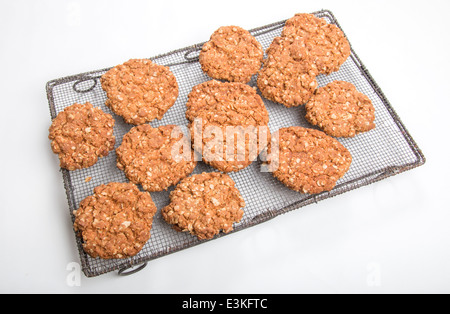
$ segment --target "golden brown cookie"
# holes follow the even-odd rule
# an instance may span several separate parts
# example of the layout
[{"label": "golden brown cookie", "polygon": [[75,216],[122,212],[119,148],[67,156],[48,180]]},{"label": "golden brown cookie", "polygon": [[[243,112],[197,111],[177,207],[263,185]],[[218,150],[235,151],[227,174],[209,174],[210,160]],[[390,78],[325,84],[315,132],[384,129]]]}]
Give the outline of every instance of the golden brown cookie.
[{"label": "golden brown cookie", "polygon": [[83,247],[86,253],[94,258],[99,257],[103,259],[120,259],[133,256],[140,252],[143,247],[150,237],[150,232],[152,227],[153,217],[157,210],[149,193],[140,191],[133,183],[119,183],[113,182],[108,184],[99,186],[94,189],[93,195],[86,197],[80,204],[78,210],[74,211],[75,218],[74,229],[83,238]]},{"label": "golden brown cookie", "polygon": [[176,184],[182,179],[192,173],[196,165],[190,143],[179,127],[172,125],[162,126],[154,128],[147,124],[134,127],[125,135],[121,144],[116,150],[117,158],[117,167],[122,170],[131,182],[142,185],[143,189],[152,192],[165,190],[169,187]]},{"label": "golden brown cookie", "polygon": [[113,134],[113,129],[115,122],[112,116],[99,109],[88,102],[84,104],[75,104],[68,107],[57,115],[49,129],[49,138],[53,152],[59,156],[60,163],[60,167],[70,170],[80,169],[89,167],[93,165],[97,162],[99,157],[107,156],[109,152],[114,149],[115,141],[115,137]]},{"label": "golden brown cookie", "polygon": [[287,107],[293,107],[305,104],[313,94],[318,85],[316,78],[318,74],[317,69],[312,61],[309,51],[306,47],[304,41],[299,38],[293,37],[276,37],[271,44],[267,51],[268,56],[264,61],[263,67],[259,72],[257,82],[258,87],[264,97],[277,103],[283,104]]},{"label": "golden brown cookie", "polygon": [[269,115],[261,98],[251,86],[242,83],[228,82],[223,83],[215,80],[211,80],[195,86],[190,93],[188,98],[186,116],[190,122],[191,135],[195,150],[202,153],[203,161],[221,171],[226,172],[239,171],[250,165],[258,156],[268,143],[268,127]]},{"label": "golden brown cookie", "polygon": [[101,84],[107,95],[106,105],[116,114],[123,117],[125,122],[131,124],[138,125],[146,123],[156,119],[160,120],[167,111],[175,102],[178,96],[178,85],[175,77],[168,67],[158,65],[147,59],[131,59],[123,64],[115,67],[110,70],[101,77]]},{"label": "golden brown cookie", "polygon": [[244,212],[245,202],[239,191],[235,186],[235,183],[228,175],[219,173],[202,173],[184,179],[180,183],[170,195],[170,204],[162,209],[162,215],[166,222],[172,225],[175,230],[182,232],[188,232],[201,240],[206,239],[210,239],[221,232],[227,233],[233,230],[233,224],[240,221]]},{"label": "golden brown cookie", "polygon": [[272,159],[269,163],[269,168],[274,176],[284,184],[291,189],[302,193],[315,194],[325,191],[330,191],[335,187],[336,183],[348,170],[351,164],[352,160],[351,154],[340,142],[320,131],[301,127],[289,127],[281,129],[273,135],[269,151],[272,155]]},{"label": "golden brown cookie", "polygon": [[248,83],[251,79],[253,75],[257,73],[260,68],[264,53],[261,45],[248,31],[236,26],[224,26],[215,31],[208,42],[204,44],[200,53],[199,60],[203,71],[211,77],[211,78],[235,82]]},{"label": "golden brown cookie", "polygon": [[335,81],[325,86],[320,88],[306,105],[306,113],[305,117],[311,124],[319,126],[326,134],[337,137],[353,137],[357,134],[371,130],[375,128],[374,119],[375,121],[375,109],[370,99],[364,94],[359,92],[353,84],[342,81]]},{"label": "golden brown cookie", "polygon": [[329,74],[338,71],[340,67],[347,59],[350,55],[351,51],[350,45],[343,32],[336,25],[326,23],[326,21],[311,14],[297,14],[286,22],[281,36],[290,37],[299,37],[303,39],[308,49],[313,57],[313,61],[319,70],[319,74]]}]

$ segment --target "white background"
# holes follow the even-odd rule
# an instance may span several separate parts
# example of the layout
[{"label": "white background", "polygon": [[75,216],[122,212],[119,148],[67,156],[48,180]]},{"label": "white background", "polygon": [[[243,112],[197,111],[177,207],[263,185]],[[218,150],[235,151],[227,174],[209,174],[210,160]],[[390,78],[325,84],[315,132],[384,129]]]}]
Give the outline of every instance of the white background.
[{"label": "white background", "polygon": [[[450,293],[450,207],[448,203],[450,98],[449,19],[450,1],[282,1],[193,1],[63,1],[59,0],[35,1],[14,0],[0,2],[0,87],[1,91],[0,218],[0,292],[8,293],[276,293]],[[148,57],[207,40],[212,32],[220,26],[233,24],[252,28],[288,18],[299,12],[311,12],[327,8],[335,14],[358,54],[387,96],[427,158],[427,165],[380,182],[278,217],[264,224],[152,261],[143,271],[128,277],[120,277],[114,272],[90,279],[82,275],[78,286],[70,286],[70,263],[79,261],[57,158],[51,151],[47,133],[51,122],[45,91],[46,82],[55,78],[113,66],[132,58]]]}]

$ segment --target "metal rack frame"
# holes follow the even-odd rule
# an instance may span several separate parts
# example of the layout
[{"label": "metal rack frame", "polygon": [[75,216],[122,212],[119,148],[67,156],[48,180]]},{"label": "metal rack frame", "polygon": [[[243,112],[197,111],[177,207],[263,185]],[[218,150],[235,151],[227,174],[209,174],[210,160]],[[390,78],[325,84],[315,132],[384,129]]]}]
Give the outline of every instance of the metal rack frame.
[{"label": "metal rack frame", "polygon": [[[275,180],[258,174],[258,163],[245,172],[232,174],[238,186],[241,186],[243,196],[250,198],[251,207],[241,223],[237,224],[232,232],[236,232],[267,221],[277,216],[302,207],[379,181],[425,164],[425,157],[376,82],[353,49],[351,55],[340,71],[328,77],[318,78],[319,83],[323,85],[332,80],[339,79],[351,81],[371,97],[376,106],[377,126],[372,137],[361,135],[356,139],[341,140],[350,147],[355,160],[365,157],[364,152],[368,149],[379,149],[378,157],[365,161],[360,165],[355,165],[352,173],[341,179],[333,190],[316,195],[302,195],[289,192]],[[88,277],[93,277],[112,271],[118,271],[119,275],[129,275],[142,269],[150,260],[206,242],[196,240],[192,236],[175,232],[163,223],[160,217],[152,230],[152,238],[156,237],[155,242],[150,243],[135,257],[122,260],[106,260],[92,259],[83,251],[81,238],[76,236],[83,273]],[[109,68],[52,80],[46,84],[46,89],[52,120],[66,107],[75,102],[90,101],[104,110],[110,112],[104,105],[105,95],[100,86],[99,79]],[[175,72],[180,86],[187,86],[180,90],[179,103],[168,118],[154,124],[184,124],[183,101],[194,84],[210,79],[201,70],[198,61],[198,55],[203,43],[194,45],[150,58],[154,62],[168,66]],[[74,221],[73,210],[77,210],[80,200],[91,193],[93,186],[83,182],[82,177],[90,175],[96,178],[92,184],[107,183],[111,181],[127,180],[115,167],[115,157],[113,152],[89,169],[73,172],[61,169],[71,217]],[[287,120],[286,124],[307,125],[300,117],[291,118],[293,112],[264,99],[273,123],[271,128],[280,127]],[[279,35],[286,21],[286,20],[249,30],[267,49],[273,38]],[[123,123],[120,117],[116,117],[116,128],[115,132],[118,145],[130,126]],[[318,17],[324,18],[330,23],[340,26],[333,13],[327,10],[313,12]],[[159,209],[166,204],[169,191],[155,195],[151,193]],[[260,200],[250,194],[264,193],[265,188],[272,189],[273,193],[270,199]],[[199,165],[197,172],[214,171],[206,165]],[[252,182],[263,179],[264,183],[258,188],[253,187]],[[299,116],[304,115],[303,109],[299,109]],[[249,84],[255,86],[255,77]],[[215,238],[226,235],[222,234]]]}]

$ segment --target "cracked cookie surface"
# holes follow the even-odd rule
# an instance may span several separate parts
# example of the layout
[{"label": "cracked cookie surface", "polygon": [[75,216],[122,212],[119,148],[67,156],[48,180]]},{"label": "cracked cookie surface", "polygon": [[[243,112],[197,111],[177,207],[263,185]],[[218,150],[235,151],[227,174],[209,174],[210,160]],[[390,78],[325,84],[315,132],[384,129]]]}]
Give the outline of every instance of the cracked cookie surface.
[{"label": "cracked cookie surface", "polygon": [[80,204],[79,208],[74,212],[75,218],[74,225],[74,229],[83,239],[83,248],[87,254],[94,258],[99,257],[103,259],[120,259],[133,256],[140,252],[145,244],[149,240],[153,219],[157,209],[149,193],[139,191],[136,185],[129,183],[121,183],[113,182],[108,184],[99,186],[94,189],[93,195],[86,197]]},{"label": "cracked cookie surface", "polygon": [[199,60],[203,71],[212,78],[234,82],[248,83],[251,79],[253,75],[257,73],[260,68],[263,57],[263,50],[262,46],[248,31],[237,26],[223,26],[214,32],[208,42],[204,44],[200,53]]},{"label": "cracked cookie surface", "polygon": [[311,58],[309,50],[306,47],[304,41],[297,37],[276,37],[267,50],[267,57],[264,61],[262,69],[258,72],[257,85],[263,97],[286,106],[287,107],[295,107],[305,104],[312,96],[318,85],[316,78],[318,72],[316,67]]},{"label": "cracked cookie surface", "polygon": [[172,225],[175,230],[182,232],[188,232],[201,240],[210,239],[221,232],[227,233],[233,230],[233,224],[239,222],[242,218],[244,212],[245,202],[239,191],[235,186],[235,182],[226,174],[218,173],[205,173],[194,175],[182,180],[180,183],[170,195],[170,204],[162,209],[162,215],[166,222]]},{"label": "cracked cookie surface", "polygon": [[305,117],[311,124],[319,126],[326,134],[337,137],[353,137],[358,134],[369,131],[375,128],[375,109],[370,99],[364,94],[359,92],[353,84],[342,81],[335,81],[325,86],[320,88],[306,105],[306,113]]},{"label": "cracked cookie surface", "polygon": [[53,152],[58,155],[60,162],[60,167],[69,170],[74,170],[87,168],[93,165],[98,161],[99,157],[103,157],[108,155],[110,151],[114,149],[115,141],[115,137],[113,134],[113,129],[115,122],[112,116],[95,107],[88,102],[84,104],[75,104],[65,108],[53,121],[49,129],[49,138],[51,141],[51,147]]},{"label": "cracked cookie surface", "polygon": [[276,178],[291,189],[302,193],[311,194],[315,194],[332,190],[335,186],[337,181],[345,175],[351,165],[352,159],[350,152],[337,140],[320,131],[301,127],[289,127],[281,129],[274,134],[269,150],[271,152],[278,150],[278,154],[275,153],[275,158],[270,162],[269,167]]},{"label": "cracked cookie surface", "polygon": [[270,141],[268,131],[269,114],[261,98],[251,86],[242,83],[232,82],[223,83],[215,80],[211,80],[195,86],[190,93],[187,105],[186,116],[190,122],[191,135],[195,151],[201,152],[204,162],[223,172],[230,172],[242,170],[251,164]]},{"label": "cracked cookie surface", "polygon": [[282,36],[289,37],[301,37],[305,42],[306,46],[313,57],[313,61],[319,70],[319,74],[330,74],[339,70],[341,65],[345,62],[350,55],[351,51],[350,44],[342,31],[335,24],[329,24],[323,19],[317,17],[312,14],[297,14],[293,17],[287,20],[282,32]]},{"label": "cracked cookie surface", "polygon": [[188,138],[183,134],[178,126],[170,125],[154,128],[146,124],[134,127],[125,135],[120,146],[116,149],[117,159],[117,167],[122,170],[130,181],[136,184],[140,184],[144,190],[151,192],[162,191],[177,183],[182,179],[192,173],[196,166],[194,155]]},{"label": "cracked cookie surface", "polygon": [[131,59],[123,64],[115,66],[101,77],[101,84],[107,95],[106,105],[116,114],[122,117],[126,123],[138,125],[153,121],[155,119],[162,119],[163,115],[172,107],[178,96],[178,85],[175,77],[168,67],[158,65],[147,59]]}]

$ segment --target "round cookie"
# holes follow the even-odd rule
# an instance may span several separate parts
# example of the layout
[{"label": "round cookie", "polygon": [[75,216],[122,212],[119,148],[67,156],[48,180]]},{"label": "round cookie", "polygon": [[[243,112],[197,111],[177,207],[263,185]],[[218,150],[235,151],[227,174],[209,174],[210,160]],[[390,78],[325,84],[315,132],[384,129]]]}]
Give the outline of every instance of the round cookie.
[{"label": "round cookie", "polygon": [[115,67],[110,70],[101,77],[102,88],[106,91],[107,95],[106,105],[116,114],[123,117],[126,123],[137,125],[143,124],[157,119],[161,119],[168,109],[172,107],[178,96],[178,85],[175,77],[168,67],[158,65],[147,59],[131,59],[123,64]]},{"label": "round cookie", "polygon": [[370,99],[365,95],[359,92],[353,84],[342,81],[335,81],[325,86],[320,88],[306,105],[306,113],[305,117],[311,124],[319,126],[327,135],[338,137],[353,137],[357,134],[371,130],[375,128],[374,119],[375,121],[375,109]]},{"label": "round cookie", "polygon": [[170,204],[162,209],[162,215],[165,221],[172,225],[175,230],[182,232],[188,232],[201,240],[210,239],[221,232],[227,233],[233,230],[233,224],[240,221],[244,213],[242,209],[245,207],[245,202],[239,191],[235,186],[235,182],[226,174],[218,173],[202,173],[184,179],[180,183],[170,195]]},{"label": "round cookie", "polygon": [[336,183],[348,170],[351,164],[352,160],[351,154],[340,142],[320,131],[301,127],[290,127],[281,129],[273,135],[269,151],[272,155],[272,159],[269,163],[269,168],[272,172],[273,176],[291,189],[302,193],[315,194],[331,190],[335,187]]},{"label": "round cookie", "polygon": [[326,23],[326,21],[311,14],[296,14],[295,16],[287,20],[282,32],[282,36],[291,37],[299,37],[303,39],[308,49],[313,57],[313,61],[319,70],[319,74],[330,74],[339,70],[340,66],[347,60],[351,53],[351,47],[343,32],[336,25]]},{"label": "round cookie", "polygon": [[188,138],[181,132],[180,128],[174,125],[161,126],[156,129],[147,124],[134,127],[125,135],[120,146],[116,149],[117,159],[117,168],[123,170],[127,178],[133,183],[142,185],[143,189],[150,192],[162,191],[177,183],[182,179],[191,174],[196,166],[193,152]]},{"label": "round cookie", "polygon": [[253,75],[257,73],[261,66],[264,54],[262,46],[248,31],[237,26],[224,26],[215,31],[208,42],[204,44],[200,53],[199,61],[204,72],[214,79],[225,80],[235,82],[248,83],[251,79]]},{"label": "round cookie", "polygon": [[287,107],[295,107],[305,104],[312,96],[318,85],[316,78],[318,71],[311,59],[309,51],[306,47],[304,41],[299,38],[291,37],[276,37],[273,41],[267,51],[268,58],[264,60],[264,64],[258,75],[257,85],[263,97],[286,106]]},{"label": "round cookie", "polygon": [[114,149],[115,141],[115,137],[113,134],[113,129],[115,122],[112,116],[95,107],[88,102],[84,104],[75,104],[65,108],[53,121],[49,129],[49,135],[48,137],[51,141],[51,146],[54,153],[58,155],[60,162],[60,167],[69,170],[75,170],[89,167],[93,165],[97,162],[99,157],[103,157],[108,155],[110,151]]},{"label": "round cookie", "polygon": [[94,258],[99,257],[103,259],[120,259],[133,256],[140,252],[145,244],[149,240],[153,219],[157,209],[149,193],[141,192],[133,183],[121,183],[113,182],[108,184],[97,186],[94,190],[93,195],[86,197],[80,204],[79,208],[74,212],[75,218],[74,225],[74,229],[83,239],[83,247],[86,253]]},{"label": "round cookie", "polygon": [[188,98],[186,116],[190,122],[191,135],[195,150],[202,153],[202,157],[204,162],[223,172],[232,172],[242,170],[251,164],[270,141],[268,127],[269,115],[261,98],[251,86],[242,83],[232,82],[223,82],[212,80],[195,86],[190,93]]}]

